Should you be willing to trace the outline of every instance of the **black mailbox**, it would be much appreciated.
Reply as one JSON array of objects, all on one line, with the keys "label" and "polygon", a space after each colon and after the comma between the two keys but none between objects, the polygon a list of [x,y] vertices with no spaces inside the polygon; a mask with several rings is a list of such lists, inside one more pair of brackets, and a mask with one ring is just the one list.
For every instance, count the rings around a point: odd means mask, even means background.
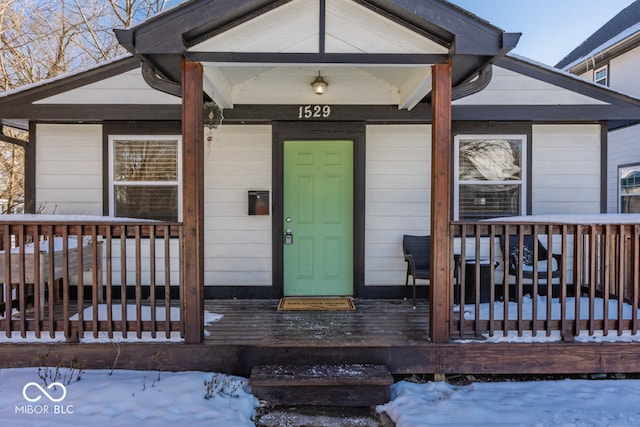
[{"label": "black mailbox", "polygon": [[248,215],[269,215],[269,191],[248,191]]}]

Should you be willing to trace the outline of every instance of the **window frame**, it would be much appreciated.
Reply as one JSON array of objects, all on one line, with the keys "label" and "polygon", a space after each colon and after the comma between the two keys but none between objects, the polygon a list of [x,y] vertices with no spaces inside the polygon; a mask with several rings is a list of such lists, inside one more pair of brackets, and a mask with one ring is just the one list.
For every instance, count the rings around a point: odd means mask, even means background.
[{"label": "window frame", "polygon": [[[177,185],[177,204],[177,222],[182,222],[183,218],[183,188],[182,159],[182,135],[176,134],[164,134],[160,135],[148,134],[112,134],[108,136],[108,187],[109,215],[115,217],[115,188],[117,185],[142,186],[162,186]],[[115,142],[120,140],[147,141],[175,141],[177,144],[177,181],[115,181],[114,172],[115,165],[114,158]]]},{"label": "window frame", "polygon": [[618,165],[617,170],[616,184],[618,197],[617,198],[617,212],[622,213],[623,202],[623,197],[640,197],[640,193],[633,195],[623,195],[622,190],[622,176],[621,176],[623,169],[636,169],[640,172],[640,162],[636,163],[632,163],[628,164]]},{"label": "window frame", "polygon": [[[594,83],[600,84],[604,86],[609,86],[609,69],[608,64],[594,69],[593,72],[593,79]],[[605,74],[604,78],[600,78],[600,79],[597,78],[598,74],[601,70],[605,72]]]},{"label": "window frame", "polygon": [[[514,134],[485,134],[459,133],[454,136],[453,155],[453,217],[454,221],[458,221],[460,216],[460,184],[466,185],[520,185],[520,192],[519,215],[524,215],[526,211],[527,195],[527,185],[528,175],[527,166],[528,136],[522,133]],[[516,140],[520,140],[520,180],[496,181],[460,180],[460,140],[484,140],[491,139]]]}]

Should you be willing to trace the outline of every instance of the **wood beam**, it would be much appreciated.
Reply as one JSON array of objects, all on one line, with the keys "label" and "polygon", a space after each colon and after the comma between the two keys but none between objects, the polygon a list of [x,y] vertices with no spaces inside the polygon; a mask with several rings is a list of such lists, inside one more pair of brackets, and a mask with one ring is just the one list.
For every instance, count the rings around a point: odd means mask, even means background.
[{"label": "wood beam", "polygon": [[432,97],[432,150],[431,183],[431,259],[430,302],[431,306],[430,315],[430,335],[433,343],[445,343],[449,340],[450,314],[451,247],[449,228],[451,217],[451,107],[452,72],[451,61],[447,64],[438,64],[433,66],[432,80],[433,84]]},{"label": "wood beam", "polygon": [[182,276],[183,296],[183,311],[185,343],[194,344],[203,342],[204,336],[204,149],[203,70],[202,64],[183,60],[182,65],[182,105],[183,201],[183,225],[184,229],[183,248],[183,272]]},{"label": "wood beam", "polygon": [[287,53],[239,52],[196,52],[187,52],[189,60],[210,63],[238,64],[242,63],[253,64],[351,64],[380,65],[391,64],[408,66],[413,65],[426,65],[448,63],[448,54],[390,54],[382,53],[378,54],[344,53]]}]

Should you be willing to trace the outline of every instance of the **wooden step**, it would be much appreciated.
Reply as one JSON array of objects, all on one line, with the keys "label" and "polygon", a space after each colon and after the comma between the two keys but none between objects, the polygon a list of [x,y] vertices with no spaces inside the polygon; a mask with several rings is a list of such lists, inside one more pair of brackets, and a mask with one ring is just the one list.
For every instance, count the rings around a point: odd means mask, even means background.
[{"label": "wooden step", "polygon": [[390,400],[390,388],[393,383],[393,379],[387,367],[382,365],[359,364],[346,365],[271,365],[253,366],[249,380],[249,384],[254,395],[260,399],[276,404],[319,406],[372,406],[385,403]]}]

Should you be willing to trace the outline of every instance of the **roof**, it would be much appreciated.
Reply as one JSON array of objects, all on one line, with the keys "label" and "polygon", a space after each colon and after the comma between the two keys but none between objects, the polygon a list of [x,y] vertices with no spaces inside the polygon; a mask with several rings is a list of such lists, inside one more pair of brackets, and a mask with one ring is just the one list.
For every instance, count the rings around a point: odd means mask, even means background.
[{"label": "roof", "polygon": [[[193,47],[258,17],[296,2],[284,0],[216,0],[214,5],[212,0],[191,0],[129,29],[116,31],[117,38],[127,50],[144,61],[148,61],[161,73],[173,82],[181,82],[181,57],[201,62],[249,61],[256,58],[259,62],[300,63],[304,61],[313,61],[318,64],[341,63],[363,61],[358,55],[338,55],[323,51],[323,45],[313,54],[287,55],[285,51],[258,55],[254,52],[190,52]],[[515,46],[520,34],[507,33],[483,20],[444,0],[357,0],[357,4],[427,37],[446,48],[452,61],[453,84],[457,85],[475,76],[480,69],[497,57],[504,55]],[[408,58],[400,55],[385,55],[377,58],[382,63],[398,63]],[[249,35],[259,40],[262,34]],[[414,55],[413,62],[420,56]],[[438,57],[433,60],[447,60]]]},{"label": "roof", "polygon": [[565,69],[570,65],[581,59],[586,59],[597,52],[602,50],[608,46],[608,42],[626,30],[640,23],[640,0],[637,0],[620,12],[590,36],[571,52],[556,64],[557,68]]}]

